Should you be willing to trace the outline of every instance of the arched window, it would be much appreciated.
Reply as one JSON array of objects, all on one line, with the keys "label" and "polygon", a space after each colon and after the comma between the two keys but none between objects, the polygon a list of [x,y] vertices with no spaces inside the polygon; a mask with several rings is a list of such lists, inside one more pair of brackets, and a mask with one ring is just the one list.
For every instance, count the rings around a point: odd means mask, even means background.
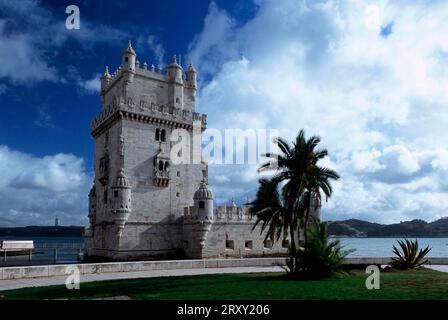
[{"label": "arched window", "polygon": [[199,201],[199,208],[201,209],[205,208],[205,202],[203,201]]},{"label": "arched window", "polygon": [[166,141],[166,131],[167,130],[163,129],[161,131],[161,141],[164,142]]},{"label": "arched window", "polygon": [[155,140],[158,141],[160,140],[160,129],[157,128],[155,132]]},{"label": "arched window", "polygon": [[164,167],[163,161],[159,161],[159,171],[163,171]]},{"label": "arched window", "polygon": [[164,166],[164,170],[167,171],[168,171],[169,167],[169,163],[170,162],[166,161]]}]

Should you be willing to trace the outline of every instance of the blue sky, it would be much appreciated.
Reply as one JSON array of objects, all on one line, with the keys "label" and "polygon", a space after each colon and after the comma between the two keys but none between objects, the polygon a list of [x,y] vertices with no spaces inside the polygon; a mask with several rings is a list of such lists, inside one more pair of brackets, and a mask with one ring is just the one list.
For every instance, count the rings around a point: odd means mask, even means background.
[{"label": "blue sky", "polygon": [[[87,223],[86,196],[92,180],[93,141],[89,131],[89,122],[99,111],[98,76],[107,64],[112,71],[118,67],[122,50],[130,38],[140,61],[157,64],[166,64],[174,53],[182,55],[184,64],[191,58],[199,72],[198,111],[208,114],[209,127],[220,129],[231,128],[277,128],[286,138],[292,138],[301,127],[309,134],[319,134],[331,156],[325,163],[339,171],[343,178],[336,184],[334,197],[324,206],[324,217],[328,219],[344,219],[352,217],[381,222],[393,222],[417,218],[432,220],[445,216],[448,202],[448,136],[445,129],[448,118],[448,4],[444,1],[308,1],[302,0],[268,1],[64,1],[0,0],[0,176],[0,226],[36,224],[49,224],[57,213],[63,224],[83,224]],[[211,166],[211,184],[218,202],[227,202],[234,196],[239,203],[255,191],[258,177],[255,166],[227,166]],[[81,30],[65,30],[65,6],[78,4],[81,15]]]}]

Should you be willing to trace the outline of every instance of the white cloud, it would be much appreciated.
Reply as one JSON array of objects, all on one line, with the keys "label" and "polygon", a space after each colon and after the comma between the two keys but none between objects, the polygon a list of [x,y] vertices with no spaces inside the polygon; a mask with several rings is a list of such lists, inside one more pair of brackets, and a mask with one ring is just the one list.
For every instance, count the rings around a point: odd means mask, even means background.
[{"label": "white cloud", "polygon": [[202,76],[206,76],[217,71],[221,62],[231,58],[235,58],[238,52],[235,49],[233,39],[235,35],[234,22],[224,10],[219,9],[213,1],[210,5],[208,14],[205,19],[203,31],[195,36],[189,47],[189,53],[188,57],[193,63],[199,67],[199,71]]},{"label": "white cloud", "polygon": [[[333,219],[353,217],[389,222],[412,218],[423,218],[430,220],[446,215],[447,184],[443,178],[447,167],[448,137],[446,133],[448,90],[448,43],[445,38],[448,31],[448,3],[440,2],[350,1],[266,1],[258,2],[259,9],[252,19],[241,25],[236,24],[229,14],[212,2],[204,24],[204,28],[191,43],[189,51],[200,71],[211,77],[203,84],[198,97],[199,110],[208,114],[209,128],[245,128],[260,127],[280,129],[281,135],[290,139],[303,127],[308,135],[317,134],[322,137],[322,146],[330,150],[332,167],[338,170],[343,178],[335,184],[335,194],[325,208],[325,217]],[[233,168],[211,168],[210,176],[217,172],[230,178],[229,184],[255,189],[257,176],[253,174],[255,168],[246,168],[249,174],[234,174]],[[235,191],[211,181],[223,192],[218,198],[230,198]],[[386,37],[383,29],[390,25]]]},{"label": "white cloud", "polygon": [[375,149],[370,150],[354,152],[351,157],[351,162],[353,163],[353,167],[355,171],[374,172],[384,168],[384,165],[380,164],[378,161],[379,156],[382,155],[380,151],[374,148]]},{"label": "white cloud", "polygon": [[436,154],[435,158],[431,161],[431,164],[435,169],[448,170],[448,150],[438,148],[440,149],[436,150]]},{"label": "white cloud", "polygon": [[76,224],[77,225],[86,224],[87,195],[92,179],[85,172],[83,159],[70,154],[58,154],[49,156],[39,157],[13,150],[5,146],[0,146],[0,196],[1,200],[0,205],[0,226],[25,225],[36,224],[37,220],[39,225],[51,224],[56,214],[64,225]]},{"label": "white cloud", "polygon": [[159,67],[163,67],[164,65],[164,60],[165,52],[164,48],[156,37],[152,35],[151,35],[147,37],[147,44],[148,44],[151,51],[156,59],[156,63],[155,66]]},{"label": "white cloud", "polygon": [[85,80],[79,80],[78,85],[82,88],[88,93],[93,94],[97,94],[100,92],[101,88],[101,84],[100,80],[101,74],[94,74],[91,79]]},{"label": "white cloud", "polygon": [[95,43],[123,41],[127,37],[126,33],[103,25],[95,25],[83,17],[80,30],[66,30],[65,23],[66,16],[62,10],[60,15],[56,15],[45,7],[40,1],[30,0],[12,1],[0,0],[0,10],[3,14],[0,18],[0,78],[8,80],[15,84],[28,85],[42,81],[64,81],[53,61],[62,45],[69,40],[76,40],[82,47],[89,48]]}]

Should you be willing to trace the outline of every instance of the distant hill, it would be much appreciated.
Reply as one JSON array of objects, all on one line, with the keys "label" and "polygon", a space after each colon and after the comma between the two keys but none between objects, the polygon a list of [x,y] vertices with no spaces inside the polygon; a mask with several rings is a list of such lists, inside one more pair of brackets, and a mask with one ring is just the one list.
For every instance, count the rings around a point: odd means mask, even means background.
[{"label": "distant hill", "polygon": [[352,219],[340,221],[329,221],[328,229],[330,234],[336,236],[367,237],[448,237],[448,218],[443,218],[430,223],[418,219],[410,221],[406,221],[388,225],[368,222],[362,220]]},{"label": "distant hill", "polygon": [[78,237],[83,235],[84,227],[78,226],[57,226],[59,227],[51,226],[29,226],[25,227],[18,227],[4,228],[0,228],[0,237],[10,236],[23,237]]},{"label": "distant hill", "polygon": [[[351,219],[340,221],[328,221],[328,228],[330,235],[337,236],[362,237],[448,237],[448,218],[443,218],[429,223],[422,220],[418,220],[406,221],[389,225],[369,222],[356,219]],[[79,237],[83,235],[84,227],[80,226],[26,226],[28,227],[0,228],[0,237],[10,236],[25,237]]]}]

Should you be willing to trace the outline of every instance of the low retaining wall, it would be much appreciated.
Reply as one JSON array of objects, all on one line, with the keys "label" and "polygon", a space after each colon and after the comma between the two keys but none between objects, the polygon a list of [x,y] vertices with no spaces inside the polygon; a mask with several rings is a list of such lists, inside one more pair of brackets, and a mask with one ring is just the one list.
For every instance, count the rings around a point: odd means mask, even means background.
[{"label": "low retaining wall", "polygon": [[57,265],[35,266],[11,267],[6,267],[0,268],[0,280],[14,279],[44,277],[67,275],[67,268],[75,266],[79,268],[81,274],[109,273],[114,272],[130,272],[143,271],[162,270],[185,269],[212,268],[237,267],[260,267],[279,266],[285,264],[285,258],[249,258],[245,259],[215,259],[193,260],[152,261],[130,262],[97,263],[87,264],[73,264]]},{"label": "low retaining wall", "polygon": [[[44,277],[59,276],[67,275],[67,268],[75,266],[79,268],[81,274],[109,273],[116,272],[148,271],[157,270],[189,269],[206,268],[243,267],[258,267],[283,266],[286,262],[286,258],[248,258],[244,259],[220,259],[186,260],[156,261],[126,262],[99,263],[87,264],[74,264],[56,265],[38,266],[6,267],[0,268],[0,280]],[[367,258],[346,258],[343,264],[358,265],[368,265],[372,264],[381,265],[386,265],[390,263],[391,258],[387,257],[369,257]],[[429,264],[438,265],[448,265],[448,258],[429,258]]]}]

